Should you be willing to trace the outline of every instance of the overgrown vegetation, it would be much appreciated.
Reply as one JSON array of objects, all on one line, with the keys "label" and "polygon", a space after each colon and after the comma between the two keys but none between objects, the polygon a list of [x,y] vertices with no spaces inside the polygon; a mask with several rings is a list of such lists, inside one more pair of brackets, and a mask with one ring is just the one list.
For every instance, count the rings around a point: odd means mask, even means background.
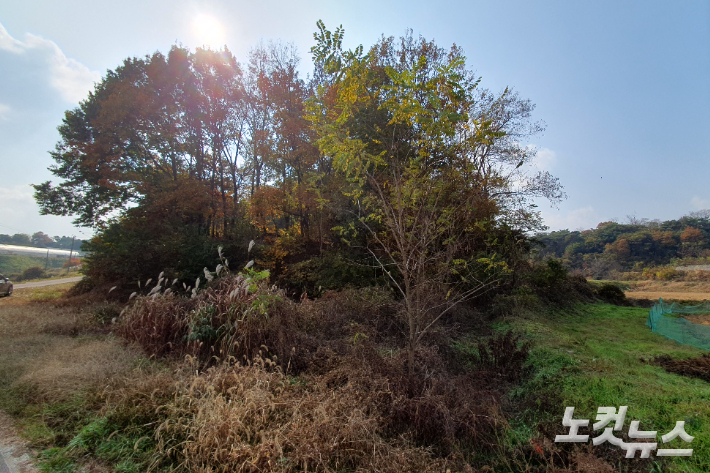
[{"label": "overgrown vegetation", "polygon": [[[690,419],[687,430],[699,440],[708,435],[702,427],[708,418],[703,399],[710,394],[704,382],[669,374],[641,360],[661,354],[683,357],[696,353],[643,329],[647,313],[642,309],[576,304],[582,293],[568,292],[569,300],[560,304],[545,298],[546,287],[575,287],[557,264],[546,263],[524,280],[538,300],[534,307],[515,305],[507,315],[486,323],[489,315],[472,306],[460,306],[418,346],[414,374],[407,369],[405,310],[386,287],[326,292],[316,300],[293,301],[267,283],[267,274],[248,268],[237,274],[220,267],[193,289],[158,276],[156,284],[141,283],[143,294],[132,297],[127,308],[89,295],[43,299],[41,304],[24,299],[7,300],[21,305],[31,317],[6,333],[14,343],[1,353],[4,368],[0,407],[21,419],[46,471],[80,471],[89,465],[97,471],[310,471],[595,471],[705,471],[710,459],[699,441],[692,459],[625,461],[619,449],[553,444],[554,435],[565,432],[560,421],[564,405],[576,405],[578,415],[593,418],[598,405],[632,405],[629,415],[641,420],[645,429],[669,430],[676,419]],[[65,353],[40,372],[28,367],[43,365],[58,347],[17,353],[16,346],[38,347],[32,339],[49,332]],[[143,354],[119,348],[108,329],[139,345]],[[113,355],[97,357],[92,373],[86,373],[86,358],[113,349]],[[0,312],[5,324],[14,318],[12,312]]]},{"label": "overgrown vegetation", "polygon": [[[64,181],[34,186],[44,213],[77,216],[77,223],[97,228],[97,236],[86,244],[85,279],[61,299],[47,293],[40,302],[14,298],[4,319],[15,347],[0,350],[0,406],[23,421],[47,471],[66,472],[90,469],[125,472],[472,471],[547,472],[596,471],[705,470],[710,464],[710,453],[699,444],[693,459],[626,461],[619,449],[553,444],[566,405],[591,418],[599,406],[630,405],[646,426],[666,429],[677,416],[693,415],[699,441],[705,438],[707,387],[639,361],[641,354],[693,354],[644,329],[641,312],[630,307],[617,284],[591,284],[555,257],[532,260],[530,232],[544,229],[532,199],[544,197],[555,203],[565,196],[557,179],[532,167],[536,151],[521,144],[543,130],[532,118],[533,105],[509,88],[498,94],[480,88],[458,47],[447,50],[409,33],[398,41],[384,37],[369,49],[342,50],[343,30],[330,31],[319,21],[312,52],[316,67],[311,81],[298,78],[296,52],[284,46],[257,47],[243,68],[229,52],[174,47],[168,54],[129,59],[103,79],[80,106],[65,116],[51,171]],[[648,396],[654,382],[664,387],[659,402]],[[22,309],[30,316],[25,325],[16,322]],[[618,237],[616,226],[599,228]]]}]

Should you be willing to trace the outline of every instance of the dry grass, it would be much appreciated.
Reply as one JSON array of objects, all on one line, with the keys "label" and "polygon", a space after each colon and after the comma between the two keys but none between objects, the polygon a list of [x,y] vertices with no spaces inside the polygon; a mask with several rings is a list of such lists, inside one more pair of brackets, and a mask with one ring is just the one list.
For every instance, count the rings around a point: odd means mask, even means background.
[{"label": "dry grass", "polygon": [[[80,464],[94,472],[124,461],[128,471],[220,472],[453,471],[472,472],[471,460],[499,455],[507,424],[502,411],[506,390],[522,378],[528,347],[509,333],[482,345],[466,370],[452,370],[434,345],[419,347],[413,377],[407,367],[397,303],[380,290],[347,291],[296,304],[264,285],[252,292],[240,277],[224,277],[189,300],[170,294],[137,298],[118,326],[123,337],[139,343],[150,356],[173,355],[158,363],[141,363],[139,350],[123,346],[96,321],[95,312],[112,305],[89,296],[61,298],[66,289],[38,288],[0,302],[0,380],[11,386],[31,387],[32,402],[75,405],[77,396],[92,400],[86,413],[64,412],[48,416],[49,429],[70,419],[72,426],[42,445],[61,447],[47,461],[57,465]],[[535,471],[563,471],[546,468],[533,445],[521,453],[520,464],[537,465]],[[585,472],[583,465],[604,464],[581,452],[578,459],[564,459]]]},{"label": "dry grass", "polygon": [[640,299],[657,300],[660,298],[666,301],[704,301],[710,299],[710,294],[706,293],[680,292],[660,291],[650,291],[646,292],[626,292],[627,298],[634,299]]},{"label": "dry grass", "polygon": [[376,388],[367,391],[353,382],[332,389],[317,379],[309,379],[303,383],[294,383],[267,359],[256,359],[255,363],[247,365],[224,364],[213,367],[197,376],[183,376],[173,403],[165,406],[168,417],[157,430],[160,451],[173,460],[177,471],[211,472],[372,471],[390,472],[409,471],[446,471],[447,467],[456,470],[454,460],[434,457],[429,449],[416,446],[405,438],[389,439],[383,438],[381,414],[377,408],[377,398],[388,394],[386,380],[375,380]]},{"label": "dry grass", "polygon": [[[125,387],[111,388],[125,400],[107,402],[118,411],[132,411],[124,406],[148,405],[161,415],[140,414],[140,423],[157,424],[158,457],[152,466],[176,465],[179,471],[219,472],[238,471],[425,471],[467,469],[463,456],[492,449],[501,425],[500,402],[508,379],[518,379],[521,370],[527,353],[507,364],[518,339],[490,347],[487,366],[472,374],[452,374],[434,346],[419,348],[414,377],[407,372],[405,352],[396,348],[403,342],[397,304],[381,290],[346,291],[327,294],[317,301],[292,302],[277,291],[263,285],[251,292],[241,276],[228,276],[189,299],[163,294],[138,298],[119,323],[119,334],[140,344],[150,355],[187,355],[191,362],[176,372],[177,388],[154,388],[151,383],[136,391],[137,382],[125,383]],[[170,398],[163,406],[155,404],[166,391]]]},{"label": "dry grass", "polygon": [[6,387],[17,385],[32,386],[34,395],[39,399],[50,399],[55,402],[68,398],[125,369],[140,355],[135,349],[127,348],[117,339],[104,335],[93,319],[91,304],[80,307],[69,305],[61,307],[55,303],[73,284],[17,290],[11,297],[0,299],[0,384]]},{"label": "dry grass", "polygon": [[698,301],[710,299],[710,282],[704,281],[654,281],[649,280],[629,283],[629,290],[625,292],[627,297],[637,299],[655,299],[662,298],[665,300],[677,300]]}]

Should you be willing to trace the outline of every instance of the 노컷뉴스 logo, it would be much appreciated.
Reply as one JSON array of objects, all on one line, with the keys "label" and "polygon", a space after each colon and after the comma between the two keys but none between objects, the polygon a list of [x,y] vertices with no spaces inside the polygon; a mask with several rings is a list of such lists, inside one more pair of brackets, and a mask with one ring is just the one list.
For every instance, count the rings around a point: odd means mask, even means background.
[{"label": "\ub178\ucef7\ub274\uc2a4 logo", "polygon": [[[641,451],[640,458],[649,458],[651,451],[656,450],[655,456],[691,456],[694,449],[657,449],[658,442],[625,442],[621,439],[614,436],[613,431],[620,431],[623,426],[628,406],[621,406],[617,414],[616,407],[599,407],[596,420],[592,427],[594,431],[604,429],[602,434],[591,439],[594,446],[608,442],[626,451],[625,458],[634,458],[637,451]],[[579,427],[588,427],[589,419],[573,419],[574,407],[566,407],[562,425],[569,428],[569,433],[565,435],[557,435],[554,442],[587,442],[590,436],[578,434]],[[668,433],[662,436],[662,443],[666,443],[679,437],[684,441],[690,443],[694,437],[689,435],[685,432],[685,421],[677,421],[675,427]],[[628,433],[630,439],[655,439],[658,431],[645,431],[639,430],[640,421],[632,421]],[[613,427],[606,427],[611,421],[615,421]]]}]

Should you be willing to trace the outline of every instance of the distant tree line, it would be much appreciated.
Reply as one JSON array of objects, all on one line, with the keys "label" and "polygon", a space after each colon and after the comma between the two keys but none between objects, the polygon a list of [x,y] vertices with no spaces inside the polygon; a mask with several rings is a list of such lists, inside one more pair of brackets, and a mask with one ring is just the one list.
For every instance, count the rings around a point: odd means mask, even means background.
[{"label": "distant tree line", "polygon": [[[37,232],[31,235],[18,233],[13,235],[0,234],[0,244],[45,248],[65,249],[70,250],[72,247],[72,237],[64,236],[56,236],[52,237],[42,232]],[[75,239],[73,245],[75,251],[80,250],[81,245],[86,241]]]},{"label": "distant tree line", "polygon": [[625,224],[611,221],[599,223],[595,229],[580,231],[564,230],[537,234],[536,240],[542,244],[538,252],[541,258],[553,257],[562,259],[568,268],[585,270],[592,277],[604,275],[611,271],[640,271],[647,267],[666,265],[676,262],[706,262],[710,255],[710,211],[706,210],[692,213],[679,219],[665,221],[631,218]]}]

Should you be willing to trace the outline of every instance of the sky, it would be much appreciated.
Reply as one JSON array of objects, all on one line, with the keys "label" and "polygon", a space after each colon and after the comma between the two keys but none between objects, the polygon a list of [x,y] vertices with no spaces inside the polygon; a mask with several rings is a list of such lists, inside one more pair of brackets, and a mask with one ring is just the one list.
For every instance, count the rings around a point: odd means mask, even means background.
[{"label": "sky", "polygon": [[408,28],[446,48],[454,43],[465,50],[468,67],[482,77],[481,86],[498,92],[510,86],[537,105],[533,118],[546,122],[546,131],[529,142],[540,150],[537,164],[560,179],[568,198],[555,208],[541,200],[538,205],[550,230],[594,228],[599,222],[615,219],[622,222],[629,217],[670,220],[710,206],[710,0],[659,1],[649,0],[619,0],[421,1],[297,1],[93,0],[27,0],[0,3],[0,233],[43,233],[89,238],[92,229],[73,227],[71,217],[40,216],[30,185],[56,179],[48,170],[64,111],[75,108],[107,71],[115,69],[126,58],[167,51],[174,43],[189,47],[226,45],[242,63],[258,41],[294,43],[301,56],[302,77],[312,69],[309,52],[319,18],[330,28],[345,27],[344,47],[370,46],[382,36],[401,36]]}]

